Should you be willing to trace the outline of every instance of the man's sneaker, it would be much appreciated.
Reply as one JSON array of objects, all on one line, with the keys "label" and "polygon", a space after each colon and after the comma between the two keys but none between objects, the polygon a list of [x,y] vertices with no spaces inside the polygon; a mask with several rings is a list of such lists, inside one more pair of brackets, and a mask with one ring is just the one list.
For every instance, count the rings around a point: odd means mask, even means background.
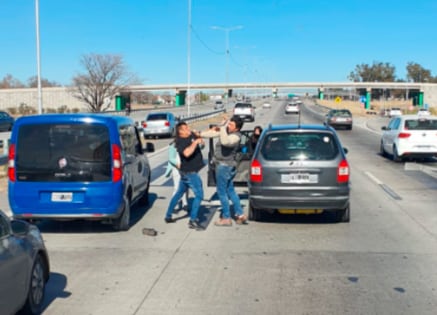
[{"label": "man's sneaker", "polygon": [[176,221],[176,219],[170,218],[165,218],[165,222],[168,223],[175,223]]},{"label": "man's sneaker", "polygon": [[191,229],[201,230],[205,229],[196,221],[192,221],[191,219],[188,223],[188,227]]}]

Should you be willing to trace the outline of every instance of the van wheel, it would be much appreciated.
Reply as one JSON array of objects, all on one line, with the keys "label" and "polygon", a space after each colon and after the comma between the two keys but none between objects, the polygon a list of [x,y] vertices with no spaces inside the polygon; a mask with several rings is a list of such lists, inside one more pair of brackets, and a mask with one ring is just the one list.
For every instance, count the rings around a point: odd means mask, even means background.
[{"label": "van wheel", "polygon": [[113,228],[117,231],[125,231],[129,230],[130,226],[130,203],[127,197],[125,195],[124,200],[124,208],[120,217],[114,220]]},{"label": "van wheel", "polygon": [[259,209],[253,208],[251,204],[249,204],[248,212],[248,216],[249,220],[256,221],[260,221],[261,217],[261,211]]},{"label": "van wheel", "polygon": [[148,184],[147,182],[147,187],[143,194],[140,198],[138,202],[139,205],[142,206],[148,206],[149,204],[149,194],[150,180],[150,176],[149,174]]},{"label": "van wheel", "polygon": [[44,299],[46,280],[45,282],[46,277],[45,273],[46,267],[44,261],[40,255],[38,255],[35,261],[31,271],[29,285],[26,302],[21,312],[25,314],[39,314],[41,310]]},{"label": "van wheel", "polygon": [[348,205],[345,209],[337,210],[336,215],[337,222],[346,222],[344,223],[350,222],[350,205]]}]

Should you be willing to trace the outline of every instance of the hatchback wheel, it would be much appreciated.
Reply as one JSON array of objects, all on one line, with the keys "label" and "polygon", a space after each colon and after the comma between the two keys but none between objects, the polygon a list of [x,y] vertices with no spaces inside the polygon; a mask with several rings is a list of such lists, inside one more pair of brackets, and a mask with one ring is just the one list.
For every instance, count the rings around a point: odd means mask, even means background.
[{"label": "hatchback wheel", "polygon": [[402,161],[402,157],[399,156],[397,150],[396,146],[393,146],[393,161],[397,162],[401,162]]},{"label": "hatchback wheel", "polygon": [[45,281],[46,277],[45,273],[46,267],[43,260],[39,254],[35,261],[31,272],[27,298],[26,303],[22,309],[22,313],[27,314],[40,314],[41,310],[44,299],[45,287],[46,283]]},{"label": "hatchback wheel", "polygon": [[127,197],[124,197],[124,203],[125,205],[122,213],[119,218],[115,219],[113,226],[116,231],[125,231],[129,230],[130,226],[130,203]]},{"label": "hatchback wheel", "polygon": [[386,157],[387,155],[387,154],[384,148],[383,143],[381,140],[380,147],[380,152],[381,156]]},{"label": "hatchback wheel", "polygon": [[143,194],[140,198],[138,202],[139,205],[142,206],[148,206],[149,204],[149,194],[150,180],[150,176],[149,174],[148,184],[147,182],[147,187]]}]

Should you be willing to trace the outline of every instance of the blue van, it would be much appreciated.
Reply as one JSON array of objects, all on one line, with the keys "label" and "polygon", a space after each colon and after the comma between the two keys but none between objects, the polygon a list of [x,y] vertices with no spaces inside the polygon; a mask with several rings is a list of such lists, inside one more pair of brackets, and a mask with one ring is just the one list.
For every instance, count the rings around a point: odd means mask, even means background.
[{"label": "blue van", "polygon": [[127,116],[113,116],[102,114],[43,114],[45,115],[25,116],[17,119],[12,129],[8,157],[8,179],[9,202],[14,218],[35,221],[42,219],[64,220],[69,219],[78,219],[97,220],[114,225],[114,230],[128,230],[130,226],[130,206],[136,202],[147,206],[151,174],[151,169],[146,153],[155,151],[152,142],[143,147],[139,133],[134,121]]}]

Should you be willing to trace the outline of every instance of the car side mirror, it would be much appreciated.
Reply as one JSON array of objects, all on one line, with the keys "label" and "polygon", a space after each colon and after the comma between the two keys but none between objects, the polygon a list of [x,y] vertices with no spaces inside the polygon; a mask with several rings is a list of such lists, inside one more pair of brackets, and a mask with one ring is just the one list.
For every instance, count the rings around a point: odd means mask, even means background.
[{"label": "car side mirror", "polygon": [[348,153],[348,149],[345,147],[343,147],[343,150],[346,155]]},{"label": "car side mirror", "polygon": [[381,127],[382,130],[389,130],[389,128],[385,126]]}]

